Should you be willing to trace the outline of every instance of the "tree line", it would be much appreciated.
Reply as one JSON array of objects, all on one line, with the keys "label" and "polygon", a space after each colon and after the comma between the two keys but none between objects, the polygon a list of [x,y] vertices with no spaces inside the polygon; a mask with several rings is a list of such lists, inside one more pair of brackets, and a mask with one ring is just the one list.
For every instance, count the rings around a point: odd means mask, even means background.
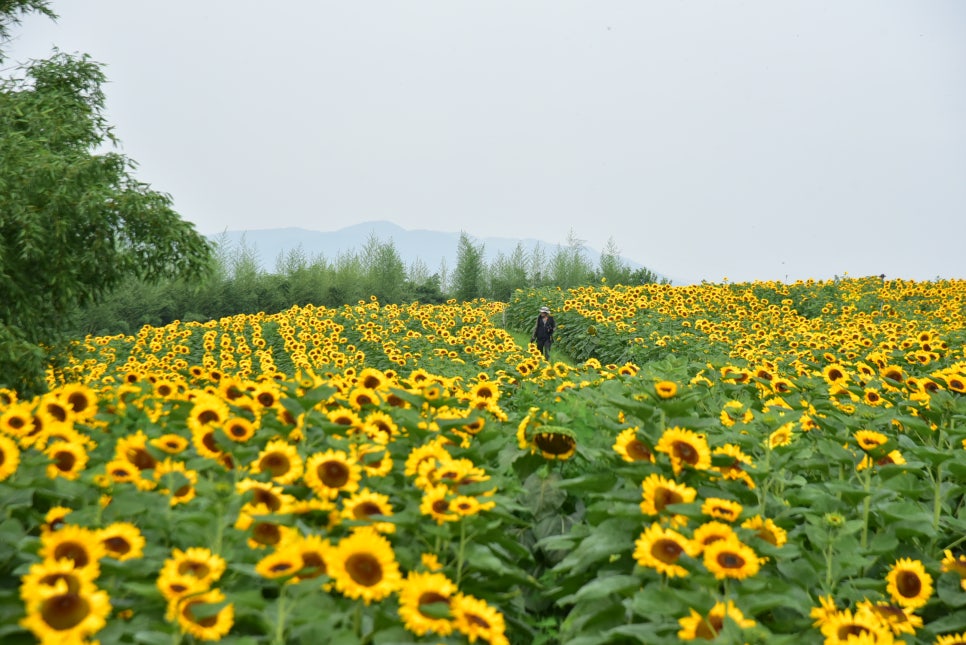
[{"label": "tree line", "polygon": [[620,256],[612,240],[594,262],[583,243],[571,233],[566,244],[550,252],[539,245],[527,249],[520,242],[511,253],[501,253],[487,260],[484,245],[462,231],[457,244],[456,265],[450,269],[444,262],[432,272],[419,258],[406,265],[392,239],[383,240],[372,234],[362,247],[329,259],[321,255],[310,257],[298,246],[277,256],[273,270],[264,270],[255,249],[243,240],[235,244],[216,238],[209,268],[202,276],[151,279],[132,275],[96,301],[76,307],[70,318],[71,336],[131,334],[144,325],[162,326],[175,320],[204,321],[237,314],[281,311],[295,305],[309,304],[336,307],[375,297],[381,304],[442,303],[449,300],[468,301],[479,298],[507,301],[516,289],[551,286],[567,288],[591,284],[644,284],[663,280],[647,268],[632,269]]}]

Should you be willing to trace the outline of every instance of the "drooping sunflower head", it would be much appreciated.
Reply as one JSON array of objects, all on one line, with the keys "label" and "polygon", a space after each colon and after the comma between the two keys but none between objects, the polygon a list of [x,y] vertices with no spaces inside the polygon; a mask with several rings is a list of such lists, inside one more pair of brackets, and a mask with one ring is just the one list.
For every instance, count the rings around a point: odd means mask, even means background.
[{"label": "drooping sunflower head", "polygon": [[544,425],[532,435],[532,451],[540,453],[547,460],[567,460],[575,455],[577,448],[576,436],[572,430],[560,426]]},{"label": "drooping sunflower head", "polygon": [[738,520],[743,510],[742,505],[737,501],[712,497],[705,500],[702,504],[701,512],[715,519],[722,520],[728,522],[734,522]]},{"label": "drooping sunflower head", "polygon": [[704,615],[692,608],[688,617],[678,619],[681,626],[677,637],[682,640],[715,640],[724,627],[726,621],[730,620],[742,629],[756,626],[756,621],[746,618],[733,602],[730,600],[723,603],[718,602]]}]

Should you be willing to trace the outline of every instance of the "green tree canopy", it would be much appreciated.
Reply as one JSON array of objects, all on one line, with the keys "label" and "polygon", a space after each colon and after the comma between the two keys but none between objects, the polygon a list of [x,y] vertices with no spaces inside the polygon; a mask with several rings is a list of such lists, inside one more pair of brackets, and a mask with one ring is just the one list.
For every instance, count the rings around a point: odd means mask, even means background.
[{"label": "green tree canopy", "polygon": [[[103,72],[88,56],[54,52],[51,58],[22,64],[11,77],[0,78],[0,336],[5,342],[0,351],[0,386],[39,386],[37,375],[24,375],[17,367],[29,345],[47,344],[56,339],[71,311],[77,306],[97,299],[130,276],[148,279],[202,275],[209,263],[211,249],[207,241],[173,210],[171,197],[156,191],[133,177],[134,162],[111,150],[116,141],[104,117]],[[0,2],[0,52],[9,36],[9,26],[28,10],[50,14],[45,2]]]}]

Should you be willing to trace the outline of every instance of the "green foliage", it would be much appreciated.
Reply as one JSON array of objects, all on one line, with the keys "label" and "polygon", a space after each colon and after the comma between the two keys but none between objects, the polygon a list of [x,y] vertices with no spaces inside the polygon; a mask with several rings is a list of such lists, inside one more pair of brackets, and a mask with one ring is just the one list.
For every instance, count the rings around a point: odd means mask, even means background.
[{"label": "green foliage", "polygon": [[[0,79],[0,294],[0,323],[34,345],[56,341],[74,307],[93,302],[131,276],[144,280],[178,276],[199,277],[207,269],[210,250],[207,242],[171,208],[171,197],[154,191],[133,177],[134,163],[120,154],[98,151],[116,142],[104,117],[103,73],[100,66],[83,55],[73,56],[57,52],[48,60],[33,61],[19,68],[15,77]],[[2,8],[4,37],[12,17],[30,8],[43,11],[44,4],[19,2]],[[0,374],[0,386],[35,382],[39,374],[16,371]],[[22,369],[33,369],[36,363],[30,360]]]}]

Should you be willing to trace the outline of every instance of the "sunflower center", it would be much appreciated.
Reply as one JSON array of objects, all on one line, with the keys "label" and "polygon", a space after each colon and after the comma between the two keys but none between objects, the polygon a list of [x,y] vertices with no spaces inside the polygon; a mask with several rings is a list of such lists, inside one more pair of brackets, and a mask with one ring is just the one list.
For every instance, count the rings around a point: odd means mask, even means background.
[{"label": "sunflower center", "polygon": [[709,616],[702,619],[696,628],[695,633],[696,638],[701,638],[707,640],[714,640],[722,629],[723,625],[723,619],[718,616]]},{"label": "sunflower center", "polygon": [[218,421],[219,417],[218,413],[212,410],[204,410],[199,414],[197,418],[200,423],[204,425],[213,422]]},{"label": "sunflower center", "polygon": [[80,588],[80,582],[76,576],[57,573],[45,576],[40,580],[40,584],[53,587],[61,580],[65,581],[67,585],[67,594],[76,594]]},{"label": "sunflower center", "polygon": [[535,443],[542,451],[552,455],[562,455],[567,453],[574,449],[575,445],[575,440],[571,437],[567,435],[555,433],[538,433],[535,439]]},{"label": "sunflower center", "polygon": [[922,582],[919,576],[913,572],[900,572],[896,579],[896,587],[900,595],[906,598],[914,598],[920,594],[922,589]]},{"label": "sunflower center", "polygon": [[55,456],[55,461],[57,469],[63,472],[70,472],[76,463],[77,462],[76,458],[72,453],[65,451],[58,451]]},{"label": "sunflower center", "polygon": [[255,487],[253,499],[256,504],[263,504],[268,507],[271,511],[277,511],[281,506],[281,501],[277,496],[266,490]]},{"label": "sunflower center", "polygon": [[278,543],[281,539],[281,530],[277,525],[267,522],[261,522],[256,524],[253,530],[252,539],[260,544],[269,544],[273,545]]},{"label": "sunflower center", "polygon": [[131,545],[127,540],[119,536],[113,536],[104,540],[104,544],[111,553],[122,555],[126,554],[131,551]]},{"label": "sunflower center", "polygon": [[185,606],[182,613],[185,618],[191,622],[202,627],[210,628],[217,624],[218,614],[211,615],[200,619],[195,616],[193,612],[193,606],[199,604],[204,604],[199,602],[193,602],[189,601]]},{"label": "sunflower center", "polygon": [[127,451],[127,460],[131,463],[139,470],[147,470],[155,468],[157,461],[144,448],[134,448]]},{"label": "sunflower center", "polygon": [[381,564],[376,558],[369,554],[354,554],[347,559],[345,565],[345,569],[352,579],[358,584],[368,587],[375,585],[383,579],[383,572]]},{"label": "sunflower center", "polygon": [[627,443],[627,454],[632,457],[636,461],[649,461],[652,455],[646,446],[640,441],[635,440]]},{"label": "sunflower center", "polygon": [[372,502],[364,502],[356,505],[353,509],[353,514],[356,519],[367,519],[372,516],[382,514],[381,508],[376,504]]},{"label": "sunflower center", "polygon": [[299,574],[301,578],[312,578],[320,576],[326,572],[326,568],[325,563],[321,555],[315,552],[301,553],[303,571]]},{"label": "sunflower center", "polygon": [[185,561],[180,564],[178,568],[178,573],[184,575],[191,575],[197,578],[204,578],[211,574],[211,568],[206,564],[202,562],[192,561]]},{"label": "sunflower center", "polygon": [[71,629],[81,623],[90,613],[90,605],[87,600],[77,593],[68,592],[48,599],[43,602],[40,613],[45,623],[55,630],[62,631]]},{"label": "sunflower center", "polygon": [[289,459],[285,455],[278,453],[271,453],[263,458],[259,464],[260,469],[270,472],[273,477],[281,476],[285,474],[290,470],[291,466]]},{"label": "sunflower center", "polygon": [[678,493],[666,488],[660,488],[655,491],[654,500],[654,505],[656,510],[661,511],[668,505],[680,503],[684,500]]},{"label": "sunflower center", "polygon": [[260,405],[264,407],[271,407],[274,405],[275,399],[271,393],[262,393],[258,394],[256,398]]},{"label": "sunflower center", "polygon": [[56,547],[54,551],[54,559],[66,558],[72,560],[76,568],[83,568],[87,566],[90,560],[87,550],[80,544],[73,542],[64,542]]},{"label": "sunflower center", "polygon": [[653,556],[665,563],[673,563],[677,561],[684,549],[678,543],[673,540],[662,539],[656,542],[651,551]]},{"label": "sunflower center", "polygon": [[717,561],[720,566],[727,569],[741,569],[745,564],[745,559],[733,552],[723,552],[717,556]]},{"label": "sunflower center", "polygon": [[479,626],[485,630],[489,630],[491,626],[490,623],[480,616],[476,614],[469,613],[465,615],[467,620],[471,624]]},{"label": "sunflower center", "polygon": [[88,406],[88,400],[82,393],[73,393],[66,399],[76,413],[79,413],[85,410]]},{"label": "sunflower center", "polygon": [[449,606],[449,598],[436,592],[429,591],[421,594],[418,599],[418,605],[428,605],[436,603],[443,603]]},{"label": "sunflower center", "polygon": [[441,499],[433,502],[432,506],[432,510],[437,513],[441,514],[447,512],[449,509],[449,502],[445,500]]},{"label": "sunflower center", "polygon": [[674,455],[686,463],[693,464],[697,463],[699,456],[698,451],[688,443],[684,442],[675,442],[673,447]]},{"label": "sunflower center", "polygon": [[343,463],[336,461],[330,461],[321,464],[317,470],[319,476],[323,483],[330,488],[341,488],[348,482],[349,476],[349,470]]},{"label": "sunflower center", "polygon": [[844,642],[849,635],[860,636],[864,634],[869,633],[868,629],[862,626],[853,624],[840,626],[836,635]]}]

